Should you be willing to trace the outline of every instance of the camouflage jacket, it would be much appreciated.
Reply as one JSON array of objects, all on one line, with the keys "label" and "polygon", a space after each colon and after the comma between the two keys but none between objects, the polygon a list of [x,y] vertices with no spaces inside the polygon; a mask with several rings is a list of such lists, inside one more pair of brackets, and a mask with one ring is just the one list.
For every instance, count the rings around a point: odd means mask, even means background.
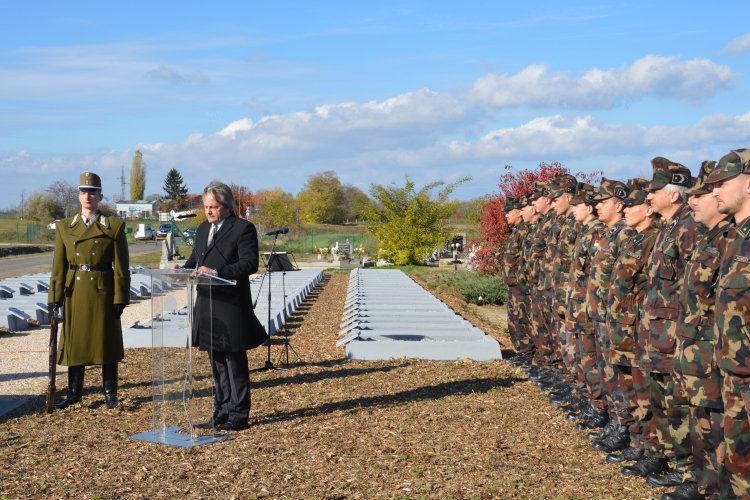
[{"label": "camouflage jacket", "polygon": [[715,313],[715,328],[718,339],[715,354],[716,362],[722,372],[743,377],[750,377],[750,217],[728,230],[726,236],[728,242],[723,255],[717,291],[717,297]]},{"label": "camouflage jacket", "polygon": [[509,236],[506,241],[503,272],[503,281],[508,286],[515,286],[519,283],[517,274],[521,260],[522,246],[525,237],[528,230],[529,225],[524,222],[520,222],[513,227]]},{"label": "camouflage jacket", "polygon": [[569,332],[579,334],[593,334],[594,330],[586,312],[586,296],[591,260],[607,227],[597,219],[593,219],[587,223],[583,224],[571,257],[571,262],[569,278],[569,287],[566,302],[566,327]]},{"label": "camouflage jacket", "polygon": [[551,229],[548,234],[544,257],[542,264],[540,283],[543,281],[544,290],[550,292],[553,290],[553,270],[559,238],[562,229],[565,223],[566,218],[563,214],[558,214],[553,219]]},{"label": "camouflage jacket", "polygon": [[723,220],[699,239],[688,261],[681,291],[681,318],[677,325],[679,340],[674,361],[674,370],[680,386],[674,388],[677,396],[688,396],[691,405],[714,408],[723,408],[722,395],[723,377],[713,362],[716,340],[714,329],[716,291],[723,254],[728,243],[724,235],[733,222],[731,217]]},{"label": "camouflage jacket", "polygon": [[555,210],[549,210],[547,213],[539,218],[533,242],[531,257],[529,278],[532,285],[535,290],[541,290],[544,285],[544,258],[548,240],[550,236],[556,215]]},{"label": "camouflage jacket", "polygon": [[688,252],[692,251],[698,238],[705,232],[705,228],[694,221],[689,206],[684,203],[658,232],[654,248],[648,263],[648,282],[646,286],[646,297],[639,327],[639,341],[647,350],[640,353],[640,367],[643,371],[666,373],[673,373],[673,359],[676,348],[676,324],[680,314],[680,290],[684,275]]},{"label": "camouflage jacket", "polygon": [[614,263],[622,251],[626,243],[636,234],[636,230],[629,227],[622,218],[611,227],[607,229],[596,253],[593,257],[590,269],[590,275],[587,287],[587,314],[592,321],[605,322],[607,318],[608,304],[608,298]]},{"label": "camouflage jacket", "polygon": [[531,294],[532,285],[530,280],[531,270],[532,249],[534,241],[534,236],[540,223],[539,219],[528,225],[527,231],[521,244],[521,256],[517,272],[517,284],[521,292],[526,295]]},{"label": "camouflage jacket", "polygon": [[573,215],[569,215],[565,220],[559,235],[554,258],[552,262],[551,286],[555,293],[553,299],[553,309],[560,317],[565,318],[566,303],[572,253],[582,226]]}]

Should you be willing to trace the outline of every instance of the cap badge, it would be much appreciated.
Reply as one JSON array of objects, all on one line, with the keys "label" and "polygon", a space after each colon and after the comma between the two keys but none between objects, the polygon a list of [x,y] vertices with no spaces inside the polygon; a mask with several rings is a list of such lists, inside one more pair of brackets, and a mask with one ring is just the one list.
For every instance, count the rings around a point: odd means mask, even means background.
[{"label": "cap badge", "polygon": [[627,196],[625,190],[621,189],[623,188],[618,188],[615,192],[616,196],[620,198],[624,198]]},{"label": "cap badge", "polygon": [[683,174],[678,173],[674,173],[671,177],[671,184],[681,185],[685,185],[689,184],[690,178],[687,176]]}]

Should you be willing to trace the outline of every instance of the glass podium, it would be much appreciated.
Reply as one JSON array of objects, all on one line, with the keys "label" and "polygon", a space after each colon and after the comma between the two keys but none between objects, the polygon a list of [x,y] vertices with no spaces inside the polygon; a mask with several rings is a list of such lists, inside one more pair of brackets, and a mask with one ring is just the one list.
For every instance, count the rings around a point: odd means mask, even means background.
[{"label": "glass podium", "polygon": [[[227,280],[186,269],[141,269],[137,272],[151,277],[151,303],[153,410],[152,431],[131,436],[129,438],[189,448],[231,438],[229,434],[216,434],[212,424],[214,405],[214,383],[211,367],[211,347],[200,353],[193,346],[192,333],[198,286],[202,288],[202,300],[211,298],[211,291],[213,286],[234,285],[235,281]],[[199,428],[195,424],[209,423],[208,428]],[[142,323],[146,328],[150,323]]]}]

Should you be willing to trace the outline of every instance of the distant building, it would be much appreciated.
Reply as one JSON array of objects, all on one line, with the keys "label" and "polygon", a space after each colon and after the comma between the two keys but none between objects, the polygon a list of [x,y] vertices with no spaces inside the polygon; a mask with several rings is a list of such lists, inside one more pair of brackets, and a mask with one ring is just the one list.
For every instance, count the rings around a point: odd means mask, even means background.
[{"label": "distant building", "polygon": [[154,215],[154,208],[155,202],[143,200],[125,200],[116,202],[116,211],[119,218],[133,218],[137,219],[152,218]]}]

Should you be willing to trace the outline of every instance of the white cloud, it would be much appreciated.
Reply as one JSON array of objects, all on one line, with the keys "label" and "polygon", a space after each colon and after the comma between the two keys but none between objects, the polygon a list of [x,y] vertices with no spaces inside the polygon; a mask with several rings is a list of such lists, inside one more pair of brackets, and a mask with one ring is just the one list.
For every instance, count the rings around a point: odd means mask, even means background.
[{"label": "white cloud", "polygon": [[743,35],[738,37],[729,42],[719,53],[722,54],[726,54],[741,55],[745,53],[750,52],[750,33]]},{"label": "white cloud", "polygon": [[192,74],[182,74],[170,68],[161,65],[157,70],[148,71],[148,75],[157,80],[164,80],[173,85],[176,85],[193,83],[208,84],[208,77],[199,71]]},{"label": "white cloud", "polygon": [[719,65],[707,59],[700,58],[684,61],[674,56],[668,57],[649,55],[636,61],[631,65],[605,71],[595,68],[578,77],[571,76],[568,72],[549,72],[546,64],[528,66],[516,75],[502,75],[488,74],[478,79],[470,88],[469,97],[480,100],[495,108],[505,108],[523,106],[539,108],[610,109],[627,100],[637,100],[647,96],[672,99],[692,104],[700,104],[720,91],[733,89],[742,75],[735,73],[726,65]]}]

